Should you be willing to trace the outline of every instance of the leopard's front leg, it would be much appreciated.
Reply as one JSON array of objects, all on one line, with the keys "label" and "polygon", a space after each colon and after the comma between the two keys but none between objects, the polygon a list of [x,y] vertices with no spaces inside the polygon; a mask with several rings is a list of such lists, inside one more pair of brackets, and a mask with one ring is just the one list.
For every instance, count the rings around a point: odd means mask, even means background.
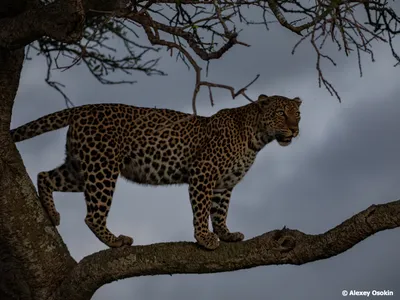
[{"label": "leopard's front leg", "polygon": [[230,242],[238,242],[244,240],[244,235],[240,232],[230,232],[226,224],[228,212],[229,205],[232,191],[232,189],[226,189],[224,190],[214,190],[212,200],[211,217],[213,229],[213,232],[216,233],[221,241]]},{"label": "leopard's front leg", "polygon": [[213,173],[212,166],[210,163],[194,163],[190,171],[189,182],[189,192],[193,215],[194,236],[199,245],[200,245],[207,249],[212,250],[216,249],[219,245],[219,240],[217,235],[209,230],[208,226],[212,201],[213,190],[216,173]]}]

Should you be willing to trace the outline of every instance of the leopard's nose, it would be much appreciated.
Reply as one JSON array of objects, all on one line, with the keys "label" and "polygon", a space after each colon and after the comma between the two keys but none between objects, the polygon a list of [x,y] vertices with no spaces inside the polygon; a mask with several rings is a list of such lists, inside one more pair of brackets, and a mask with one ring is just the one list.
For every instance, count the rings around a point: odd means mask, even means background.
[{"label": "leopard's nose", "polygon": [[296,128],[289,128],[294,138],[295,137],[298,135],[298,129]]}]

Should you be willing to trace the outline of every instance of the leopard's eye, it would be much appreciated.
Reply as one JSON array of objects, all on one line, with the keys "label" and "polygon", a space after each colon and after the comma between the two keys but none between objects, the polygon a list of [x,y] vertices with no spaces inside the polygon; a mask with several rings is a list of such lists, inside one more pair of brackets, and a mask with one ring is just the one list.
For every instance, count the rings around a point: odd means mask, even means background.
[{"label": "leopard's eye", "polygon": [[298,117],[300,116],[300,112],[295,112],[295,116]]},{"label": "leopard's eye", "polygon": [[285,115],[283,114],[285,113],[281,110],[277,111],[277,114],[281,116]]}]

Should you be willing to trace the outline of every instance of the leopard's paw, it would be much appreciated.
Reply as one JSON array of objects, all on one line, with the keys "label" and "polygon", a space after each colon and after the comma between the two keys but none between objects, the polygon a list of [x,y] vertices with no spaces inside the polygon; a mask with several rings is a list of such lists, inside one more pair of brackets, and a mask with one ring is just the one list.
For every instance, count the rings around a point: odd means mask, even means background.
[{"label": "leopard's paw", "polygon": [[226,242],[238,242],[243,240],[245,235],[240,232],[230,232],[226,226],[215,226],[213,231],[217,234],[220,240]]},{"label": "leopard's paw", "polygon": [[107,245],[112,248],[117,248],[125,246],[131,246],[133,243],[133,238],[128,236],[120,235],[112,242],[108,244],[110,245]]},{"label": "leopard's paw", "polygon": [[218,235],[220,240],[226,242],[239,242],[243,240],[244,238],[244,234],[240,232],[229,232],[225,233]]},{"label": "leopard's paw", "polygon": [[205,248],[209,250],[213,250],[219,247],[219,241],[218,237],[215,233],[209,232],[207,233],[200,233],[195,235],[195,239],[197,240],[198,244]]}]

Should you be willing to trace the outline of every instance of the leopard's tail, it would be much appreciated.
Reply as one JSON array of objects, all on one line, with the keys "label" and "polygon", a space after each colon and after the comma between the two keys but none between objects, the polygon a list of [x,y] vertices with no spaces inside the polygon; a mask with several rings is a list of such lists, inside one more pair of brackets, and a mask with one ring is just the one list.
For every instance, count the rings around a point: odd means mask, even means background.
[{"label": "leopard's tail", "polygon": [[42,134],[47,132],[56,130],[60,129],[69,125],[72,117],[81,107],[72,107],[74,108],[69,108],[53,113],[44,116],[36,120],[30,122],[26,124],[11,130],[10,134],[14,142],[19,142]]}]

